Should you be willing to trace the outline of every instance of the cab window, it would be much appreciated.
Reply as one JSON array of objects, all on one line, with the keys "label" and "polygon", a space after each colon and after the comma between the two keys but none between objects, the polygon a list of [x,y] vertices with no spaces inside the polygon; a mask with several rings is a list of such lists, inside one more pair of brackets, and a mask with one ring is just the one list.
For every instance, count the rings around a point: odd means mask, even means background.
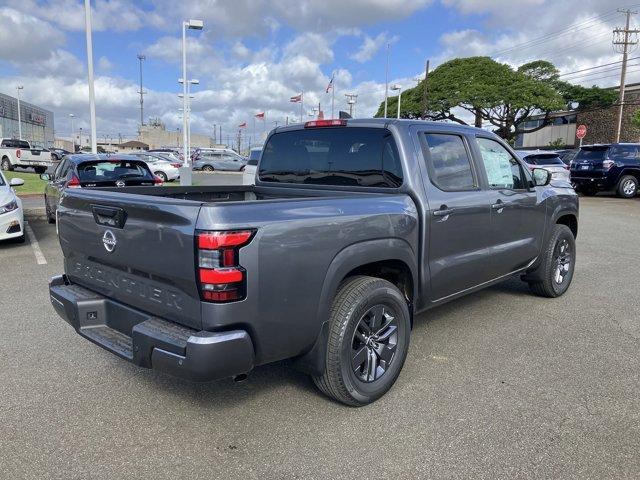
[{"label": "cab window", "polygon": [[526,178],[518,161],[513,157],[509,151],[496,141],[488,138],[478,137],[477,142],[482,158],[482,164],[487,176],[489,187],[493,189],[502,189],[523,190],[527,188]]}]

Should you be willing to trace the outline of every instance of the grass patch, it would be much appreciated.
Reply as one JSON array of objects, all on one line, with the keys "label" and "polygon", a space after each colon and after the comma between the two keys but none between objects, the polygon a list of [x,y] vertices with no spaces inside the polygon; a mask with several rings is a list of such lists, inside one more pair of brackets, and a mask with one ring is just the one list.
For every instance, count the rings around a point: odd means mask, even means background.
[{"label": "grass patch", "polygon": [[16,192],[19,196],[27,194],[43,194],[46,183],[41,179],[38,174],[20,171],[2,172],[9,182],[13,178],[20,178],[25,181],[24,185],[18,187],[14,187]]}]

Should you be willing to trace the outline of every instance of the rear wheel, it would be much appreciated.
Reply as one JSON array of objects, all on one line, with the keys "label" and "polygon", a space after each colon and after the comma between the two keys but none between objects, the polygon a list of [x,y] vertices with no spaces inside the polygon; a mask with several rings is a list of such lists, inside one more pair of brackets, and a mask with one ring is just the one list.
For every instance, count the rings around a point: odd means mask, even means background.
[{"label": "rear wheel", "polygon": [[202,170],[208,172],[213,172],[214,170],[214,168],[213,167],[209,165],[206,165],[202,167]]},{"label": "rear wheel", "polygon": [[47,197],[45,195],[45,212],[47,221],[49,224],[53,224],[56,222],[55,215],[52,214]]},{"label": "rear wheel", "polygon": [[618,195],[624,198],[634,198],[638,191],[638,180],[635,176],[627,175],[622,177],[618,183],[617,190]]},{"label": "rear wheel", "polygon": [[542,254],[542,262],[535,273],[537,280],[529,282],[530,289],[537,295],[550,298],[554,298],[563,295],[570,286],[574,272],[576,256],[575,239],[571,230],[565,225],[556,224],[553,230],[550,238]]},{"label": "rear wheel", "polygon": [[167,176],[164,172],[160,171],[155,172],[153,173],[160,178],[163,182],[167,182],[168,181],[168,177]]},{"label": "rear wheel", "polygon": [[7,158],[9,157],[4,157],[0,163],[0,168],[4,171],[12,171],[13,169],[13,165],[12,167],[10,160]]},{"label": "rear wheel", "polygon": [[392,387],[399,375],[407,355],[410,335],[410,316],[406,300],[400,291],[388,281],[373,277],[357,276],[345,280],[339,289],[331,307],[328,344],[325,359],[325,371],[323,375],[314,377],[314,382],[323,393],[340,402],[350,406],[361,406],[371,403],[382,396]]}]

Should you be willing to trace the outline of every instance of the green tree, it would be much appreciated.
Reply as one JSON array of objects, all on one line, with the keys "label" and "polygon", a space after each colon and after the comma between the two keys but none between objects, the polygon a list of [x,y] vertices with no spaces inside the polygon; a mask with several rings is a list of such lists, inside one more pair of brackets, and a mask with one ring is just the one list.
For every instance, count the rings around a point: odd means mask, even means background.
[{"label": "green tree", "polygon": [[[615,99],[615,93],[594,87],[586,88],[561,81],[557,68],[549,62],[540,60],[525,64],[515,70],[488,57],[457,58],[439,66],[429,75],[426,106],[424,100],[424,79],[415,87],[402,93],[401,118],[423,118],[435,120],[448,120],[467,125],[460,112],[467,111],[473,115],[475,127],[487,123],[493,125],[496,133],[511,143],[518,134],[536,131],[549,124],[551,112],[564,109],[570,104],[577,104],[580,109],[611,105]],[[397,108],[397,97],[389,97],[388,102],[388,115],[392,117]],[[534,116],[544,115],[542,121],[532,128],[525,128],[527,120]],[[375,115],[381,117],[384,113],[383,102]]]}]

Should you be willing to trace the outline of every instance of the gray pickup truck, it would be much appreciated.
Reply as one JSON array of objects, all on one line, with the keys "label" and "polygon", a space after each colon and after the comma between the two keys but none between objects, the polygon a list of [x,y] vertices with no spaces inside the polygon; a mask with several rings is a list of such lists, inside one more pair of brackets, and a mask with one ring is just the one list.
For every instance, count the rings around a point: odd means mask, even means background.
[{"label": "gray pickup truck", "polygon": [[316,121],[273,129],[265,144],[254,186],[224,187],[144,187],[69,189],[62,196],[57,218],[65,272],[50,282],[50,299],[56,311],[82,336],[132,363],[198,382],[228,377],[244,378],[255,366],[286,359],[310,374],[321,391],[340,402],[358,407],[380,398],[395,383],[407,355],[413,318],[426,310],[517,275],[529,284],[534,294],[555,298],[566,292],[574,273],[579,200],[569,184],[552,181],[546,169],[527,169],[505,142],[487,131],[457,125],[407,120],[360,119]]}]

